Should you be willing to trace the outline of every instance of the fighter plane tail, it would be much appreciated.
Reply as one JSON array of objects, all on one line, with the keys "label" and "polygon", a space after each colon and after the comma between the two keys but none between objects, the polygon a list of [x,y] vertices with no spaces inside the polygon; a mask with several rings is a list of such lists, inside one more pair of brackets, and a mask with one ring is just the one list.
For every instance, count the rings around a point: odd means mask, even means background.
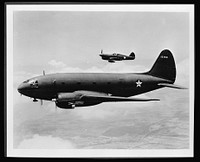
[{"label": "fighter plane tail", "polygon": [[166,49],[162,51],[158,57],[156,61],[151,69],[148,73],[150,75],[158,77],[172,81],[172,83],[174,83],[176,78],[176,70],[175,61],[173,56],[171,52],[167,49]]},{"label": "fighter plane tail", "polygon": [[134,52],[131,52],[129,56],[134,57],[135,57],[135,56]]}]

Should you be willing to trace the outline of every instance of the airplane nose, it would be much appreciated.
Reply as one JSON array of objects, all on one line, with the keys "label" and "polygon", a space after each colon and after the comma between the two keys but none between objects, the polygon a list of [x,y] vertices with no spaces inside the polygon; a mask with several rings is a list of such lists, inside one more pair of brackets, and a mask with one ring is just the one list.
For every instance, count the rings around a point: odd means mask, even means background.
[{"label": "airplane nose", "polygon": [[18,87],[17,89],[19,93],[24,94],[26,89],[28,88],[28,85],[25,83],[21,83]]},{"label": "airplane nose", "polygon": [[22,92],[24,87],[22,82],[18,87],[17,89],[20,94]]}]

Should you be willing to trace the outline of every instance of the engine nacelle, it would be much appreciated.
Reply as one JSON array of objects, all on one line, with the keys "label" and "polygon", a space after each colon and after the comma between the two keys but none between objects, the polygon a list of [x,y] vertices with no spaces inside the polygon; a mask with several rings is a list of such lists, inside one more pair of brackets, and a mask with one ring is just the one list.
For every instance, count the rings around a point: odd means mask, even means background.
[{"label": "engine nacelle", "polygon": [[79,100],[80,100],[81,94],[73,93],[59,93],[57,98],[56,101],[56,106],[60,107],[58,108],[70,109],[74,109],[76,105],[75,102]]},{"label": "engine nacelle", "polygon": [[56,100],[55,98],[54,100],[56,104],[59,108],[68,109],[74,109],[75,107],[90,106],[91,106],[101,103],[100,101],[86,101],[81,99],[82,95],[83,97],[83,92],[81,93],[73,92],[75,93],[59,93]]},{"label": "engine nacelle", "polygon": [[71,101],[69,102],[75,101],[80,99],[81,95],[80,94],[70,93],[59,93],[57,98],[57,102],[68,102]]},{"label": "engine nacelle", "polygon": [[67,102],[56,102],[56,106],[60,107],[58,108],[69,109],[74,109],[75,108],[75,104]]}]

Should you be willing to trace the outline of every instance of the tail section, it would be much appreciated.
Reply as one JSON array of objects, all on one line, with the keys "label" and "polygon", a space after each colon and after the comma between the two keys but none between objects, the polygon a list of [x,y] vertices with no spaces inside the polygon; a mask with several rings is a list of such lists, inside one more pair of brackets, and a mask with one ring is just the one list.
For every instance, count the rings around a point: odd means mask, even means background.
[{"label": "tail section", "polygon": [[158,77],[172,81],[174,84],[176,77],[176,70],[174,58],[172,54],[169,50],[166,49],[162,51],[158,57],[156,61],[151,69],[148,73],[150,75]]},{"label": "tail section", "polygon": [[135,57],[135,56],[134,52],[131,52],[129,56],[134,57]]}]

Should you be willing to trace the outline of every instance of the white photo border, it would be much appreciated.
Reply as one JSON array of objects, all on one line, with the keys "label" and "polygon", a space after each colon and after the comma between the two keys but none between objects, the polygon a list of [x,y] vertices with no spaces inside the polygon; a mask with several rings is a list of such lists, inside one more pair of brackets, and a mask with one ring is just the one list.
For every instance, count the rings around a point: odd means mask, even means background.
[{"label": "white photo border", "polygon": [[[47,5],[40,4],[34,5],[15,5],[7,4],[6,7],[6,42],[7,60],[6,64],[7,72],[7,115],[7,156],[10,157],[193,157],[194,131],[194,5],[62,5],[58,4],[58,5],[53,4]],[[189,86],[190,94],[190,142],[189,149],[142,149],[138,150],[112,149],[72,149],[66,150],[59,149],[55,150],[41,149],[14,149],[13,146],[13,82],[13,11],[109,11],[118,12],[122,11],[131,12],[189,12],[190,30],[190,42],[189,48],[190,70],[190,88]]]}]

